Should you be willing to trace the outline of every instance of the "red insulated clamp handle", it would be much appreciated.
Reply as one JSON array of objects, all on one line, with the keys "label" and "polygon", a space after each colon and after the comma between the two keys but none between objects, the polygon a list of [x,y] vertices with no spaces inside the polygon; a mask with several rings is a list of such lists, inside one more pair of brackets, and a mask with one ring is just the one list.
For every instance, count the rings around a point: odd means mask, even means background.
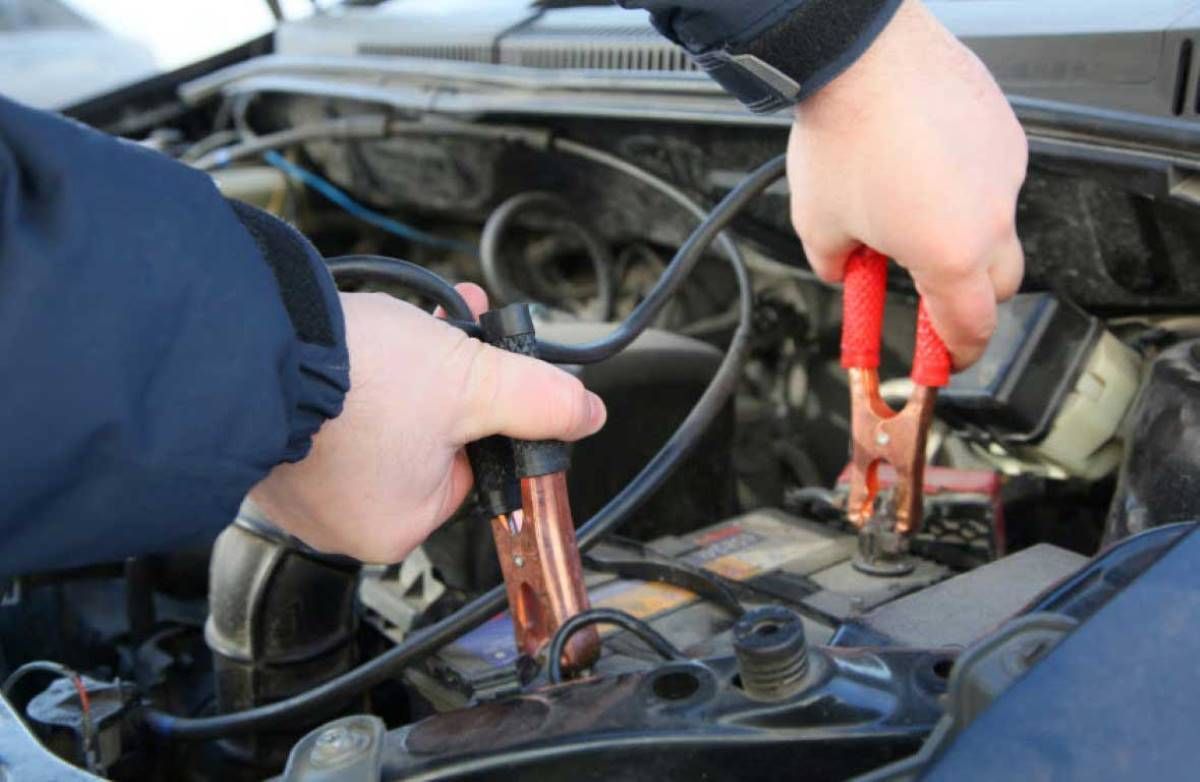
[{"label": "red insulated clamp handle", "polygon": [[942,387],[948,384],[951,370],[951,358],[948,350],[932,324],[923,300],[920,300],[918,310],[916,336],[911,377],[915,384],[930,387]]},{"label": "red insulated clamp handle", "polygon": [[[841,363],[844,368],[875,369],[879,366],[887,277],[887,258],[866,246],[854,250],[846,264],[843,293],[843,319],[841,341]],[[911,377],[916,384],[931,387],[944,387],[949,381],[951,366],[950,354],[933,326],[923,300],[919,303],[916,336]]]},{"label": "red insulated clamp handle", "polygon": [[880,362],[880,351],[886,291],[887,261],[886,257],[864,246],[854,251],[848,259],[845,270],[843,289],[843,317],[841,341],[841,363],[845,369],[876,369]]}]

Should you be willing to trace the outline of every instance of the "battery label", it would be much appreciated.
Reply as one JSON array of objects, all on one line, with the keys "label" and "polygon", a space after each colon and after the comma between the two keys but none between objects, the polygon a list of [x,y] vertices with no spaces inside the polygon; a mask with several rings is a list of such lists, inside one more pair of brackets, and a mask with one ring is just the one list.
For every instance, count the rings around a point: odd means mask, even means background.
[{"label": "battery label", "polygon": [[739,522],[725,525],[701,534],[694,540],[701,548],[684,557],[685,561],[734,581],[745,581],[763,573],[771,571],[808,553],[814,544],[809,540],[799,539],[782,523],[768,517],[749,517]]},{"label": "battery label", "polygon": [[757,533],[742,530],[738,530],[735,534],[718,540],[684,557],[685,561],[694,565],[704,567],[714,561],[735,553],[743,551],[757,545],[765,539]]},{"label": "battery label", "polygon": [[[667,584],[620,579],[601,586],[592,592],[591,601],[594,606],[617,609],[643,619],[655,616],[685,605],[696,599],[696,595],[690,591]],[[609,625],[602,625],[597,628],[602,635],[616,632],[620,629]]]}]

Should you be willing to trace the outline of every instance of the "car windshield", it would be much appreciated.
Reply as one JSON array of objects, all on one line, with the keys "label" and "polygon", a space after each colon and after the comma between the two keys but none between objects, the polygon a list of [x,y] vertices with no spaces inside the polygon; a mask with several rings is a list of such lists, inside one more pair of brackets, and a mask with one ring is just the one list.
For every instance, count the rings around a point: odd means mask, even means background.
[{"label": "car windshield", "polygon": [[[270,31],[276,23],[266,0],[35,0],[0,0],[0,94],[42,108],[62,108],[116,88],[205,59]],[[303,0],[284,0],[279,4],[289,19],[312,12],[316,4]]]}]

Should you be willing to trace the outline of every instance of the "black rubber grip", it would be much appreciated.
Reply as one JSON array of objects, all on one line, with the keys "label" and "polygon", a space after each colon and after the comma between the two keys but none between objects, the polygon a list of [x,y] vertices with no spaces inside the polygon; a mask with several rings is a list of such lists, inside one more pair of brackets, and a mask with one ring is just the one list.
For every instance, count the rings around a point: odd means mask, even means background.
[{"label": "black rubber grip", "polygon": [[475,479],[475,487],[480,503],[491,518],[508,514],[522,507],[522,501],[514,467],[512,446],[508,438],[496,435],[467,444],[466,449]]},{"label": "black rubber grip", "polygon": [[[507,351],[538,358],[537,343],[533,324],[527,304],[513,304],[483,314],[479,320],[488,343]],[[570,462],[568,446],[563,442],[551,440],[538,441],[514,440],[512,445],[517,477],[522,478],[540,476],[564,471],[568,469]]]}]

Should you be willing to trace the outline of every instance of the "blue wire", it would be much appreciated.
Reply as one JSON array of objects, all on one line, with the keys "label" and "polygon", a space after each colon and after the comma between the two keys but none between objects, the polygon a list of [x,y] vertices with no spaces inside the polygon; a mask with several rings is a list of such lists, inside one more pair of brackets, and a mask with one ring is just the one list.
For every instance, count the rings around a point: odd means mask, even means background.
[{"label": "blue wire", "polygon": [[434,247],[466,252],[476,256],[477,248],[469,243],[432,235],[375,211],[357,202],[329,181],[310,171],[292,163],[275,151],[268,151],[263,156],[266,162],[301,182],[347,212],[363,221],[402,238]]}]

